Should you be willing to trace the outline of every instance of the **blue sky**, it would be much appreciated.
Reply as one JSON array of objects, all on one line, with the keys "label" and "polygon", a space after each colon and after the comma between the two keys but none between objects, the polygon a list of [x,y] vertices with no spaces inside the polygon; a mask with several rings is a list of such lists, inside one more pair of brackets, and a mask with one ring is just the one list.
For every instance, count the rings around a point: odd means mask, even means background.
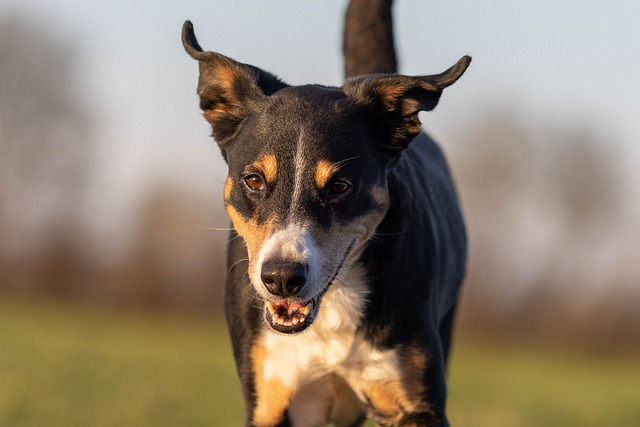
[{"label": "blue sky", "polygon": [[[114,200],[113,206],[125,206],[150,182],[160,180],[198,182],[208,192],[212,181],[218,186],[226,174],[216,146],[209,138],[209,129],[197,110],[195,92],[197,65],[181,50],[180,31],[183,20],[191,18],[202,46],[274,72],[289,83],[340,84],[342,64],[340,45],[345,0],[220,0],[167,2],[122,0],[98,1],[76,0],[0,0],[0,14],[17,13],[53,30],[61,39],[75,43],[78,62],[78,83],[83,102],[96,118],[96,136],[100,142],[103,163],[95,184]],[[514,109],[541,126],[572,121],[582,122],[611,137],[611,144],[621,144],[637,161],[640,133],[640,3],[636,0],[602,1],[477,1],[395,0],[396,40],[403,74],[429,74],[443,71],[466,53],[475,59],[464,79],[446,92],[438,109],[425,118],[426,128],[445,144],[465,121],[476,120],[495,107]]]}]

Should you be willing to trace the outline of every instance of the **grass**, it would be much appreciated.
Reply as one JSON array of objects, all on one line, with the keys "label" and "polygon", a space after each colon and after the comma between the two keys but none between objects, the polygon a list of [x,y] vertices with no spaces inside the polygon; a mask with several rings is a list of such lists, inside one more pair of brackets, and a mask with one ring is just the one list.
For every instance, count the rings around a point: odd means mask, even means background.
[{"label": "grass", "polygon": [[222,322],[212,318],[128,312],[110,312],[72,305],[0,299],[0,426],[230,426],[241,425],[239,418],[242,402]]},{"label": "grass", "polygon": [[[215,426],[226,427],[243,425],[243,406],[223,322],[216,318],[160,313],[143,313],[132,311],[106,311],[84,306],[11,298],[0,295],[0,426]],[[449,415],[453,426],[529,427],[538,426],[640,426],[640,360],[623,356],[592,355],[522,346],[492,345],[462,339],[455,348],[451,365]]]},{"label": "grass", "polygon": [[640,360],[636,357],[620,355],[586,354],[570,350],[535,349],[530,345],[518,346],[475,344],[462,342],[456,347],[450,370],[450,382],[449,414],[453,426],[569,427],[604,426],[640,426]]}]

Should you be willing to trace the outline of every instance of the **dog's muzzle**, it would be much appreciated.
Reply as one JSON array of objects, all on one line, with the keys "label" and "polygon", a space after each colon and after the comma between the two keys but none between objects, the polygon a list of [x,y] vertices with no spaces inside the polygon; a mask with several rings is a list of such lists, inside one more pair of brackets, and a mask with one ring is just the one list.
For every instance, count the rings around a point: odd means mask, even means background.
[{"label": "dog's muzzle", "polygon": [[295,262],[264,262],[261,273],[261,279],[265,287],[270,294],[281,299],[272,299],[266,300],[264,314],[267,324],[274,330],[282,333],[291,334],[301,332],[311,326],[318,314],[321,300],[335,280],[355,242],[355,239],[347,249],[340,262],[324,288],[314,297],[305,301],[296,298],[306,283],[308,275],[308,265]]},{"label": "dog's muzzle", "polygon": [[277,297],[282,297],[286,298],[294,296],[298,294],[307,281],[307,277],[309,268],[307,264],[296,262],[265,261],[262,266],[261,273],[261,279],[265,287],[269,293]]},{"label": "dog's muzzle", "polygon": [[307,282],[309,268],[307,264],[296,262],[289,262],[270,260],[263,263],[261,271],[261,279],[264,286],[270,294],[281,299],[265,301],[265,317],[268,323],[274,330],[284,333],[292,333],[299,332],[307,328],[313,321],[317,313],[317,298],[302,302],[289,299],[297,296]]},{"label": "dog's muzzle", "polygon": [[300,292],[306,283],[309,268],[307,264],[296,262],[267,261],[262,264],[261,277],[262,283],[268,292],[275,297],[284,298],[265,302],[265,317],[270,326],[277,331],[285,333],[293,333],[302,331],[311,324],[317,312],[314,308],[318,305],[312,300],[305,302],[297,302],[286,299],[294,297]]}]

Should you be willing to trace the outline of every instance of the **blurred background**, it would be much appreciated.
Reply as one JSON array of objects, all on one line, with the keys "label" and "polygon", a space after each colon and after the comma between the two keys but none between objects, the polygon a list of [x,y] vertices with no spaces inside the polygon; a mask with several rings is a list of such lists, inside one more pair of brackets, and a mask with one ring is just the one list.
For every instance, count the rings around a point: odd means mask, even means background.
[{"label": "blurred background", "polygon": [[[180,32],[183,20],[191,18],[202,46],[276,73],[288,83],[342,84],[341,36],[346,0],[184,1],[167,4],[152,1],[0,0],[0,425],[242,425],[242,406],[221,313],[227,235],[228,221],[221,202],[226,167],[197,107],[197,65],[182,50]],[[397,0],[394,9],[396,40],[402,74],[438,74],[466,53],[475,58],[467,74],[445,93],[437,110],[421,116],[426,130],[440,143],[449,158],[467,220],[470,243],[469,273],[462,298],[450,377],[450,413],[455,425],[520,426],[640,425],[640,147],[640,2],[621,0],[612,5],[594,1],[537,2]]]}]

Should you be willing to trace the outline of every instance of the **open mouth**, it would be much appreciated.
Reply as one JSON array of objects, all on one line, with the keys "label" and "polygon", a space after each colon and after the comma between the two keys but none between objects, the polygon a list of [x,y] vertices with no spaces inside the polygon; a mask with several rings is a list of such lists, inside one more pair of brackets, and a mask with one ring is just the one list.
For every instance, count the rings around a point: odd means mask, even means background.
[{"label": "open mouth", "polygon": [[321,299],[326,293],[332,285],[355,242],[355,239],[347,249],[339,265],[323,290],[317,295],[309,300],[301,302],[292,301],[285,299],[273,301],[265,300],[265,318],[270,327],[275,330],[282,333],[291,334],[301,332],[311,326],[318,314]]},{"label": "open mouth", "polygon": [[317,315],[319,304],[319,296],[306,302],[294,302],[286,300],[270,301],[266,301],[265,306],[265,317],[270,326],[276,331],[284,333],[295,333],[303,331],[312,324]]}]

